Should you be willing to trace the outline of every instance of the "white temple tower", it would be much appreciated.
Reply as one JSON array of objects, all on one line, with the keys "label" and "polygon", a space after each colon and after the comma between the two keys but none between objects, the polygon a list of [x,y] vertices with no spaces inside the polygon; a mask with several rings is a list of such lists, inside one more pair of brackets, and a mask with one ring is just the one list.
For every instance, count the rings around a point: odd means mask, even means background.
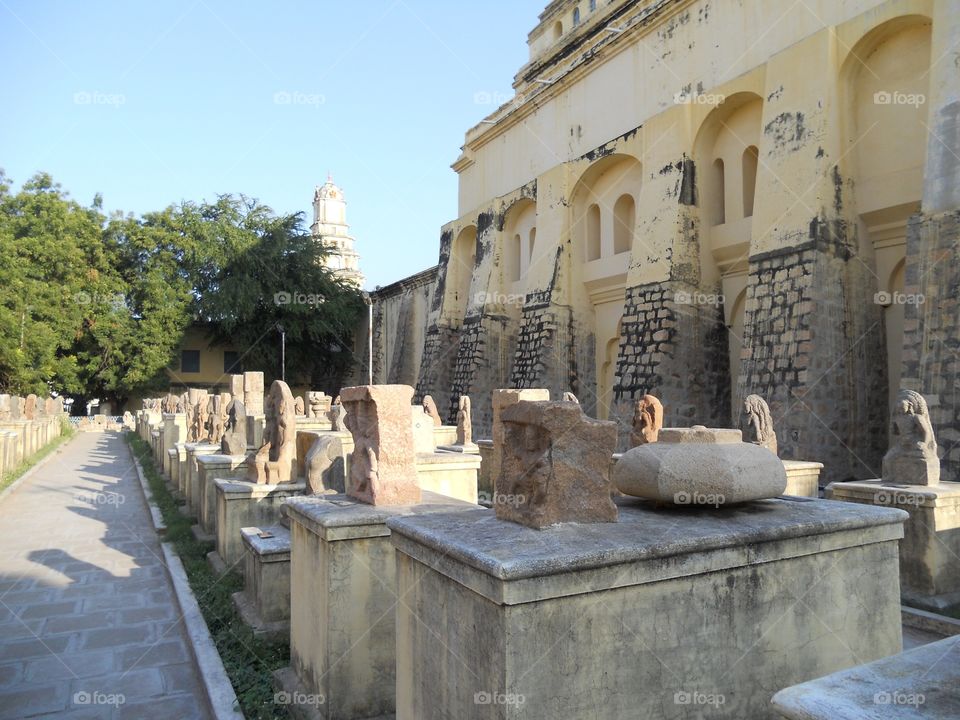
[{"label": "white temple tower", "polygon": [[313,237],[321,240],[330,251],[323,264],[341,277],[361,288],[365,279],[359,267],[360,257],[354,247],[355,240],[349,233],[349,227],[346,222],[346,203],[341,189],[333,181],[329,173],[326,183],[315,189],[313,202],[314,212],[314,221],[310,228]]}]

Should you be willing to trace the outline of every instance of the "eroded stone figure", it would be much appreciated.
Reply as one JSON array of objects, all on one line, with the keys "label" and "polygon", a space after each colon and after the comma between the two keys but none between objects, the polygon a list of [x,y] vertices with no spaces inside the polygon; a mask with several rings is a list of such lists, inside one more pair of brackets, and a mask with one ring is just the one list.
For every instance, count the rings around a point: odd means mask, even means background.
[{"label": "eroded stone figure", "polygon": [[28,420],[32,420],[36,419],[37,407],[37,396],[31,393],[25,398],[24,405],[24,412],[23,417]]},{"label": "eroded stone figure", "polygon": [[646,394],[634,402],[634,412],[630,442],[631,447],[636,447],[643,444],[658,442],[659,433],[663,426],[663,419],[664,413],[662,403],[655,396]]},{"label": "eroded stone figure", "polygon": [[765,447],[777,455],[777,437],[773,425],[772,415],[766,402],[760,395],[752,394],[744,398],[743,412],[741,418],[741,427],[744,441]]},{"label": "eroded stone figure", "polygon": [[307,453],[304,462],[307,486],[310,494],[344,493],[346,488],[345,481],[345,457],[342,437],[327,434],[317,438]]},{"label": "eroded stone figure", "polygon": [[579,404],[579,400],[575,394],[569,391],[563,392],[562,401],[565,402],[570,402],[574,403]]},{"label": "eroded stone figure", "polygon": [[296,416],[301,417],[305,415],[305,410],[303,398],[297,396],[294,401],[294,408]]},{"label": "eroded stone figure", "polygon": [[228,405],[226,413],[227,417],[221,442],[221,452],[227,455],[238,456],[246,454],[248,444],[247,437],[247,428],[245,407],[240,397],[234,397]]},{"label": "eroded stone figure", "polygon": [[346,388],[342,392],[342,405],[346,411],[345,424],[353,436],[354,444],[347,482],[347,494],[374,505],[418,504],[421,495],[416,473],[416,459],[411,418],[412,387],[401,385],[372,385]]},{"label": "eroded stone figure", "polygon": [[501,418],[505,434],[503,461],[495,487],[494,506],[497,518],[512,521],[538,529],[561,522],[615,522],[618,516],[617,509],[611,498],[610,462],[617,440],[617,424],[586,417],[578,404],[567,402],[521,402],[504,409]]},{"label": "eroded stone figure", "polygon": [[926,401],[920,393],[902,388],[891,411],[891,445],[882,462],[882,480],[886,483],[921,485],[932,485],[940,483],[940,461],[937,454],[937,445]]},{"label": "eroded stone figure", "polygon": [[337,396],[336,401],[332,404],[330,409],[327,414],[331,424],[331,431],[345,432],[347,429],[345,422],[346,410],[340,401],[340,396]]},{"label": "eroded stone figure", "polygon": [[461,395],[458,401],[457,426],[456,444],[465,446],[472,444],[472,429],[471,402],[469,396],[465,395]]},{"label": "eroded stone figure", "polygon": [[293,474],[293,465],[296,452],[296,420],[294,399],[287,384],[277,379],[271,385],[269,394],[264,400],[265,422],[263,436],[263,443],[256,453],[247,460],[248,469],[247,476],[248,480],[260,484],[275,484],[291,482]]},{"label": "eroded stone figure", "polygon": [[432,419],[435,426],[442,426],[442,420],[435,402],[431,395],[426,395],[423,400],[423,407],[425,411]]}]

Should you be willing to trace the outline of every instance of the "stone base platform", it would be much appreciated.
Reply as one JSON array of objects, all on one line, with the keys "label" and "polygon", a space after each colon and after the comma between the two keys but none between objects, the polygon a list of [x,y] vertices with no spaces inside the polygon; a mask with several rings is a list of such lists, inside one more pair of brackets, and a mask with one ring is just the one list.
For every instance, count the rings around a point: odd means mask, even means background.
[{"label": "stone base platform", "polygon": [[772,704],[779,717],[795,720],[842,720],[924,718],[931,720],[954,720],[960,716],[960,637],[954,636],[889,657],[842,671],[782,690],[773,697]]},{"label": "stone base platform", "polygon": [[216,493],[217,520],[215,530],[217,552],[227,568],[237,568],[244,560],[245,553],[242,529],[248,527],[259,527],[278,524],[282,516],[282,506],[290,498],[304,494],[306,486],[304,481],[278,484],[258,484],[240,481],[217,479],[213,481]]},{"label": "stone base platform", "polygon": [[421,489],[473,504],[478,503],[478,477],[481,465],[480,454],[445,452],[417,453],[416,462],[417,482]]},{"label": "stone base platform", "polygon": [[405,600],[396,607],[396,715],[405,720],[519,718],[526,720],[586,720],[732,718],[773,718],[769,700],[778,689],[901,651],[897,548],[906,514],[889,508],[861,507],[815,499],[777,498],[727,507],[657,507],[645,501],[618,498],[618,523],[564,524],[537,530],[504,521],[481,509],[388,519],[396,560],[396,593]]},{"label": "stone base platform", "polygon": [[[391,717],[395,707],[396,647],[395,609],[401,604],[395,585],[396,558],[386,522],[389,518],[469,509],[473,506],[424,490],[419,506],[370,506],[342,494],[288,499],[285,507],[291,534],[290,593],[290,667],[275,673],[276,684],[293,698],[322,699],[323,703],[294,703],[288,708],[296,718],[336,718],[343,720]],[[465,616],[457,622],[471,622]]]},{"label": "stone base platform", "polygon": [[810,497],[815,498],[819,496],[819,478],[823,467],[823,463],[792,460],[782,460],[787,476],[787,485],[783,495]]},{"label": "stone base platform", "polygon": [[256,636],[280,639],[289,637],[290,603],[290,562],[291,542],[289,530],[280,524],[263,527],[244,527],[241,532],[245,552],[244,571],[244,590],[233,595],[233,600],[243,619],[253,630]]},{"label": "stone base platform", "polygon": [[960,604],[960,483],[945,482],[929,486],[886,484],[879,480],[829,484],[826,490],[826,498],[847,502],[898,508],[907,512],[909,517],[904,526],[904,537],[900,545],[900,577],[901,593],[904,604],[938,613]]}]

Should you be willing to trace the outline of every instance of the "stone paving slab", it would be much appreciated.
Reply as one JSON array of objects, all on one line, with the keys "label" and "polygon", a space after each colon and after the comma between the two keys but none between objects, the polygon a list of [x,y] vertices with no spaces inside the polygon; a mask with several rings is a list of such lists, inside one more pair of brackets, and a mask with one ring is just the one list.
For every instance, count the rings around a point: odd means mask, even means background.
[{"label": "stone paving slab", "polygon": [[209,709],[159,544],[126,444],[118,433],[80,433],[61,452],[0,502],[0,720],[7,718],[210,718]]}]

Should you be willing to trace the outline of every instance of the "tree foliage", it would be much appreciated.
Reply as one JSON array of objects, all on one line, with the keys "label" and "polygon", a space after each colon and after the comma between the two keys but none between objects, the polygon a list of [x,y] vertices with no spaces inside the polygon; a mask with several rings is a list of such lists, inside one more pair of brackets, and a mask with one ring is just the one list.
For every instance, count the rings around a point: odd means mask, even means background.
[{"label": "tree foliage", "polygon": [[[88,208],[71,199],[47,174],[38,174],[14,193],[0,170],[0,390],[22,394],[54,390],[83,399],[98,397],[120,403],[131,394],[168,387],[167,370],[189,324],[197,322],[208,329],[210,342],[230,344],[242,350],[244,366],[279,377],[281,370],[277,323],[286,330],[286,377],[319,384],[349,367],[352,332],[363,308],[362,295],[320,265],[325,249],[304,230],[302,215],[277,216],[266,206],[242,196],[221,196],[215,203],[185,203],[141,216],[103,216],[98,197]],[[311,298],[304,304],[283,301],[287,298]]]}]

